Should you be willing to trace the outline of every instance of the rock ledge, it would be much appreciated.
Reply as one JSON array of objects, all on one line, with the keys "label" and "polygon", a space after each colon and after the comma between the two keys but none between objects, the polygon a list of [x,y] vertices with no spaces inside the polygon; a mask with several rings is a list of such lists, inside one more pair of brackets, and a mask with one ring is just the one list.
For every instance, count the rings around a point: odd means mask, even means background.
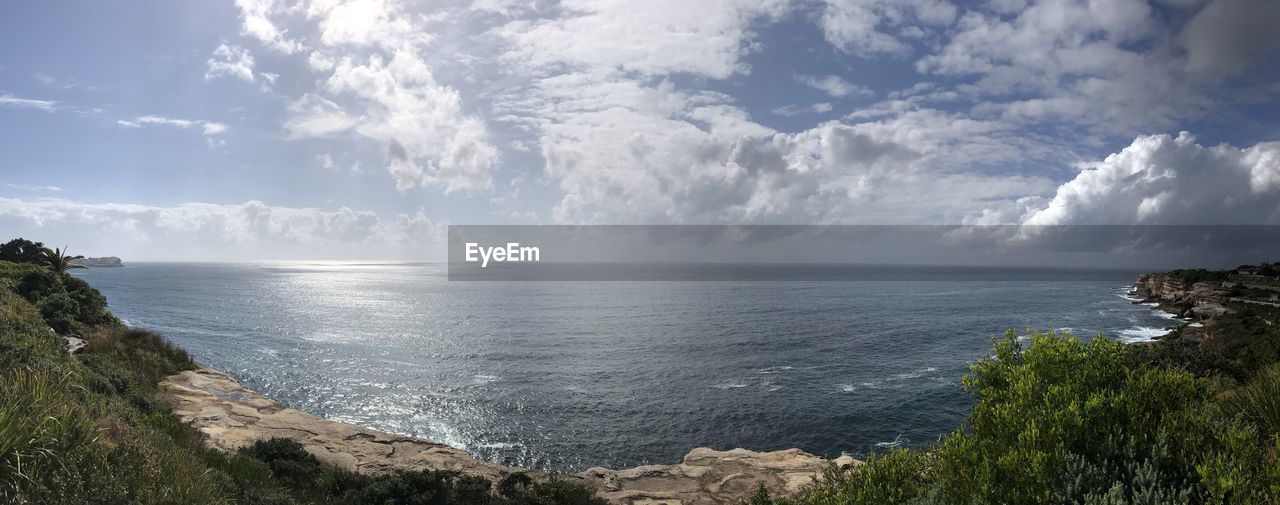
[{"label": "rock ledge", "polygon": [[[310,453],[327,464],[365,473],[432,468],[455,470],[496,480],[507,474],[523,471],[538,479],[548,477],[545,472],[519,469],[481,461],[465,451],[424,439],[387,433],[330,420],[287,407],[242,386],[228,374],[205,367],[169,376],[160,384],[163,400],[179,417],[206,435],[208,445],[231,452],[259,440],[278,437],[296,440]],[[680,464],[644,466],[620,470],[596,467],[566,478],[593,486],[611,503],[622,505],[711,505],[732,504],[754,492],[760,482],[775,496],[793,493],[819,476],[822,469],[832,463],[844,466],[860,463],[846,456],[832,461],[794,449],[766,452],[737,449],[722,451],[698,447],[686,455]]]}]

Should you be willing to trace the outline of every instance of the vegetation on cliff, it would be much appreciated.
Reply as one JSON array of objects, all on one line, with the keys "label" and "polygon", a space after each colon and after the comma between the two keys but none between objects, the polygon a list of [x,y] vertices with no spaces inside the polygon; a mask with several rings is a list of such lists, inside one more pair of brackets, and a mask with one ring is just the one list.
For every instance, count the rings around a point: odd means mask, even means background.
[{"label": "vegetation on cliff", "polygon": [[[124,327],[106,308],[106,300],[98,291],[49,262],[34,243],[4,245],[5,255],[23,262],[0,261],[0,503],[167,503],[247,503],[254,504],[333,503],[523,505],[604,504],[586,488],[558,480],[535,482],[517,473],[497,483],[478,477],[431,470],[368,476],[322,466],[295,442],[271,439],[232,454],[206,447],[201,433],[183,423],[158,401],[157,384],[161,378],[195,366],[186,353],[153,333]],[[74,333],[87,340],[87,347],[71,356],[65,336]]]},{"label": "vegetation on cliff", "polygon": [[[1187,292],[1198,286],[1196,303],[1225,304],[1227,312],[1206,323],[1194,337],[1179,330],[1149,346],[1131,346],[1100,338],[1084,341],[1065,334],[1032,332],[1026,346],[1012,333],[995,341],[994,354],[975,364],[962,383],[978,400],[963,426],[929,446],[871,454],[864,465],[828,470],[822,479],[797,496],[772,500],[758,493],[752,505],[899,504],[1259,504],[1280,503],[1280,462],[1276,455],[1280,432],[1280,307],[1270,304],[1274,294],[1220,286],[1234,277],[1228,272],[1181,270],[1165,274]],[[1248,267],[1252,275],[1274,275],[1274,266]]]}]

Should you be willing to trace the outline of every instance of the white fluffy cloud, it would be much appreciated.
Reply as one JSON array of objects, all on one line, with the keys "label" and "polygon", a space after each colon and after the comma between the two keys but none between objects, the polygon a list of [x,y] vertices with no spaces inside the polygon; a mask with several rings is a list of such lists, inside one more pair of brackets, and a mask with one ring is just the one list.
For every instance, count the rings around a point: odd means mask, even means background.
[{"label": "white fluffy cloud", "polygon": [[223,43],[218,46],[206,63],[207,69],[205,76],[205,80],[211,80],[220,76],[228,76],[238,78],[250,82],[254,82],[254,60],[247,50],[241,47]]},{"label": "white fluffy cloud", "polygon": [[326,90],[334,95],[354,97],[364,108],[365,114],[355,125],[355,132],[385,144],[390,162],[388,170],[395,177],[397,189],[406,190],[419,185],[441,185],[446,192],[492,188],[489,170],[497,160],[498,150],[488,143],[487,130],[479,118],[464,114],[457,90],[437,84],[429,67],[415,53],[398,49],[387,62],[376,54],[363,65],[346,58],[338,62],[325,84]]},{"label": "white fluffy cloud", "polygon": [[273,49],[289,54],[301,51],[305,48],[300,42],[287,38],[285,32],[278,28],[271,15],[279,13],[286,9],[279,0],[236,0],[236,6],[241,10],[242,28],[242,33],[255,38]]},{"label": "white fluffy cloud", "polygon": [[257,200],[235,205],[192,203],[169,206],[80,202],[62,199],[41,199],[25,200],[0,197],[0,223],[15,234],[36,237],[48,242],[73,244],[76,250],[88,254],[124,256],[128,259],[269,259],[304,258],[319,254],[362,258],[421,259],[437,251],[413,248],[420,245],[439,244],[445,239],[445,226],[428,219],[420,209],[415,215],[400,215],[390,222],[383,222],[375,213],[342,207],[334,210],[269,206]]},{"label": "white fluffy cloud", "polygon": [[955,20],[958,10],[952,3],[944,0],[825,0],[819,22],[827,41],[844,52],[866,57],[881,55],[904,57],[913,53],[912,42],[929,36],[925,29],[932,31],[949,25]]},{"label": "white fluffy cloud", "polygon": [[[467,111],[456,88],[439,82],[426,58],[433,38],[427,28],[433,17],[407,11],[402,3],[390,0],[313,0],[288,6],[270,1],[239,0],[245,32],[287,53],[301,51],[304,41],[312,47],[306,56],[307,67],[321,76],[316,88],[293,100],[283,126],[289,139],[323,137],[349,131],[374,142],[385,152],[386,167],[400,192],[419,187],[440,187],[445,193],[486,190],[492,187],[491,171],[499,158],[499,150],[490,143],[487,125],[474,113]],[[300,39],[286,38],[280,22],[289,22],[311,37]]]},{"label": "white fluffy cloud", "polygon": [[1137,137],[1131,145],[1101,161],[1084,164],[1076,177],[1060,186],[1050,199],[1029,198],[998,204],[967,222],[984,224],[1015,223],[1036,225],[1083,224],[1280,224],[1280,142],[1261,142],[1245,149],[1227,145],[1205,146],[1198,144],[1191,134],[1183,132],[1176,136],[1154,135]]}]

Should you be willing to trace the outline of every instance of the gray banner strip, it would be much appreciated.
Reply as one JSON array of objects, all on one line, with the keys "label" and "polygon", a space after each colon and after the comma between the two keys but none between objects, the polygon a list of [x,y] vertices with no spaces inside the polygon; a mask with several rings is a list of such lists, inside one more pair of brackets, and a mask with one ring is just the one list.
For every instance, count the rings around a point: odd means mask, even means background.
[{"label": "gray banner strip", "polygon": [[1112,226],[1108,225],[1046,226],[694,225],[597,225],[455,225],[448,228],[448,277],[455,281],[736,281],[1049,280],[1076,280],[1129,277],[1135,272],[1187,267],[1225,268],[1280,259],[1280,226]]}]

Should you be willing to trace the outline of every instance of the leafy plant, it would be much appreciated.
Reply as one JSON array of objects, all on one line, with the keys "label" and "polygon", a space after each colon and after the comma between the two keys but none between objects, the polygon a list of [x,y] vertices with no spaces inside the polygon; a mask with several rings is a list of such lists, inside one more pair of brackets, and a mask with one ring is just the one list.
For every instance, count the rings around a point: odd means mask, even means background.
[{"label": "leafy plant", "polygon": [[82,265],[73,263],[73,260],[84,259],[83,255],[70,256],[66,254],[66,247],[50,249],[46,247],[41,250],[41,259],[43,263],[56,273],[64,273],[70,269],[82,269],[87,268]]}]

